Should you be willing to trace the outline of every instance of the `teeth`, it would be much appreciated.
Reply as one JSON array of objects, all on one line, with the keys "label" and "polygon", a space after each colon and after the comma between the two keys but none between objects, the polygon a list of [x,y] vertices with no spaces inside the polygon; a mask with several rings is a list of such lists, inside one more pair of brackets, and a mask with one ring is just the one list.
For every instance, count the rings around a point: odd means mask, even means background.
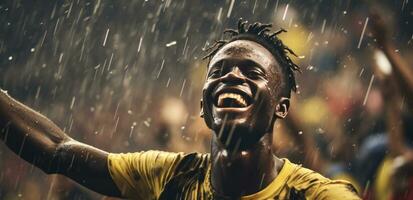
[{"label": "teeth", "polygon": [[224,99],[229,98],[236,100],[241,106],[246,107],[247,105],[246,101],[241,95],[234,93],[223,93],[219,95],[218,100],[218,106],[223,106],[224,102]]}]

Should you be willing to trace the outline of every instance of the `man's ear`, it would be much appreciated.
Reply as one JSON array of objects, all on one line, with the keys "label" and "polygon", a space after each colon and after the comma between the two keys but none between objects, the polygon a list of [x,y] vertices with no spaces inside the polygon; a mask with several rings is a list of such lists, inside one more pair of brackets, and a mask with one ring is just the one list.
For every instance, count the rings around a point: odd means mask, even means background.
[{"label": "man's ear", "polygon": [[203,118],[204,116],[203,105],[203,101],[201,98],[200,103],[200,117]]},{"label": "man's ear", "polygon": [[279,118],[283,119],[287,116],[290,104],[290,99],[285,97],[281,97],[281,98],[278,104],[277,103],[275,114],[277,118]]}]

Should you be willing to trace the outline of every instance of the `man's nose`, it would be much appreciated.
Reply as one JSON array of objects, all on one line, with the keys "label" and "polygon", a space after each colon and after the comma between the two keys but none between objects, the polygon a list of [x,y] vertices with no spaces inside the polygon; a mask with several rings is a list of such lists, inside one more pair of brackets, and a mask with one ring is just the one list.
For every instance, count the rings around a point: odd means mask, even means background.
[{"label": "man's nose", "polygon": [[222,81],[224,82],[228,82],[236,84],[244,83],[245,81],[245,77],[242,73],[240,69],[236,66],[235,66],[231,68],[231,70],[222,77]]}]

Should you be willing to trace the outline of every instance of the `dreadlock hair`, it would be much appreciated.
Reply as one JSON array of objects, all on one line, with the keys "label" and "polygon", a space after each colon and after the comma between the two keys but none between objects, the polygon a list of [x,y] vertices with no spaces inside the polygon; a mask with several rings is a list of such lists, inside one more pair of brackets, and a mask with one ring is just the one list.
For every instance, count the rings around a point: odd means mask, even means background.
[{"label": "dreadlock hair", "polygon": [[291,49],[284,45],[282,41],[277,37],[280,33],[287,32],[286,30],[282,29],[272,33],[270,33],[270,29],[268,29],[272,27],[272,24],[265,24],[258,22],[248,24],[248,21],[244,21],[241,17],[238,22],[237,29],[226,29],[224,32],[224,39],[226,34],[230,35],[228,39],[218,40],[214,42],[211,46],[206,49],[207,55],[202,58],[211,60],[211,59],[223,46],[233,41],[238,40],[248,40],[256,42],[262,45],[271,52],[279,63],[281,67],[282,72],[284,75],[285,87],[283,88],[283,92],[285,96],[290,97],[291,91],[297,92],[297,87],[295,79],[294,72],[295,71],[301,72],[299,66],[294,63],[287,54],[291,54],[297,57],[297,56]]}]

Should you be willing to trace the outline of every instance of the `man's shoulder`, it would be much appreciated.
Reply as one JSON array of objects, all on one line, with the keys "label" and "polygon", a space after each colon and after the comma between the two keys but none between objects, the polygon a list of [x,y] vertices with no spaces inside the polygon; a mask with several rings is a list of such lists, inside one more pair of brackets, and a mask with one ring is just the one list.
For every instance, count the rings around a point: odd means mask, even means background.
[{"label": "man's shoulder", "polygon": [[111,153],[108,157],[108,168],[111,176],[124,197],[135,199],[153,199],[153,197],[158,197],[161,193],[170,194],[174,192],[181,192],[182,194],[184,188],[192,188],[193,185],[188,185],[188,180],[193,180],[196,182],[201,182],[205,174],[209,161],[209,154],[197,153],[179,153],[155,150],[147,150],[149,151],[144,151],[129,153]]},{"label": "man's shoulder", "polygon": [[[175,174],[182,172],[204,169],[208,168],[210,159],[210,153],[190,152],[175,152],[156,150],[148,150],[144,151],[132,153],[127,153],[132,157],[140,157],[140,159],[144,158],[144,160],[151,160],[154,162],[168,160],[166,163],[173,163],[174,167]],[[164,164],[165,162],[160,162]],[[163,167],[168,167],[167,165]],[[158,166],[161,167],[163,166]]]},{"label": "man's shoulder", "polygon": [[[332,180],[311,169],[304,167],[300,164],[296,164],[289,161],[285,159],[286,160],[286,164],[289,165],[290,171],[289,177],[287,181],[288,186],[293,186],[298,189],[304,189],[310,187],[314,185],[325,184],[337,181],[338,180]],[[339,181],[337,182],[344,183],[348,183],[350,182],[344,181]]]},{"label": "man's shoulder", "polygon": [[287,160],[287,164],[291,168],[287,182],[287,186],[294,189],[298,191],[306,191],[306,196],[315,196],[319,197],[323,196],[327,196],[329,197],[342,194],[343,195],[351,197],[352,198],[344,198],[347,199],[358,199],[356,190],[354,186],[350,182],[343,180],[333,180],[325,177],[319,173],[313,170],[306,168],[301,165],[292,163]]},{"label": "man's shoulder", "polygon": [[286,160],[285,164],[291,166],[289,166],[290,170],[290,175],[288,179],[287,184],[292,184],[296,186],[299,185],[302,187],[305,187],[310,184],[319,183],[330,181],[330,180],[319,173],[315,171],[302,166],[301,164],[296,164],[289,161],[285,159]]},{"label": "man's shoulder", "polygon": [[180,153],[182,157],[180,159],[175,170],[175,174],[183,173],[188,171],[201,170],[199,169],[205,170],[208,168],[210,159],[210,155],[211,154],[207,153],[191,152],[193,153]]}]

